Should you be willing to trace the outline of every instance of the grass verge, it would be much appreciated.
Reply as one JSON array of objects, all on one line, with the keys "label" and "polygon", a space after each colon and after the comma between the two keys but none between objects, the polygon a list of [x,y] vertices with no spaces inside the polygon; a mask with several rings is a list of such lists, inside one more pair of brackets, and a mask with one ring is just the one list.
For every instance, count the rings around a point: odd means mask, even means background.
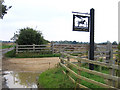
[{"label": "grass verge", "polygon": [[[54,68],[46,71],[40,74],[38,82],[41,87],[44,88],[76,88],[76,84],[72,83],[71,79],[70,81],[69,78],[61,72],[63,71],[61,70],[64,70],[67,74],[68,70],[67,72],[64,68],[60,67],[56,67],[58,68]],[[105,83],[104,78],[103,78],[99,76],[95,75],[85,72],[81,71],[81,75],[90,79],[103,83]],[[81,84],[87,87],[96,90],[94,89],[98,89],[101,88],[102,90],[102,87],[95,85],[91,83],[87,82],[83,80],[81,80]],[[74,75],[69,73],[69,74],[75,81],[79,81],[78,80]],[[71,67],[72,70],[77,73],[79,71],[73,67]]]},{"label": "grass verge", "polygon": [[59,57],[61,55],[59,54],[54,54],[50,53],[43,51],[45,52],[34,53],[36,52],[25,52],[16,54],[15,50],[13,50],[8,52],[4,55],[7,57],[12,58],[36,58],[49,57]]},{"label": "grass verge", "polygon": [[6,53],[5,52],[5,57],[10,57],[11,58],[16,57],[16,55],[15,50],[12,50],[10,51]]},{"label": "grass verge", "polygon": [[40,74],[38,82],[40,86],[39,87],[39,88],[43,87],[41,88],[74,88],[75,86],[75,84],[71,83],[73,82],[69,80],[67,76],[62,73],[62,69],[64,68],[60,67],[57,67],[59,68],[53,68],[44,72]]}]

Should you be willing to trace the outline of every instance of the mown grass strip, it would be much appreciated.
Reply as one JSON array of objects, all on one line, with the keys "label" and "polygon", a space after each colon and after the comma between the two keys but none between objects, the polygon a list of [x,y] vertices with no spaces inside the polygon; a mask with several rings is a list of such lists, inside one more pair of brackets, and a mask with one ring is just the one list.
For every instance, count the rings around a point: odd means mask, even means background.
[{"label": "mown grass strip", "polygon": [[46,52],[41,52],[37,53],[33,52],[25,52],[16,54],[15,50],[13,50],[8,52],[4,55],[7,57],[12,58],[37,58],[50,57],[59,57],[61,55],[59,54],[54,54]]}]

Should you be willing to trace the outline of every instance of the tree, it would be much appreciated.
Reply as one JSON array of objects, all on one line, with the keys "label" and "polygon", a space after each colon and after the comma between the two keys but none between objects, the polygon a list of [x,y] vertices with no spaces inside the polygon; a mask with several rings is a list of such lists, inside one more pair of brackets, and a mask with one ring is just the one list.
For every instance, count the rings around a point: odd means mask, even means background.
[{"label": "tree", "polygon": [[8,13],[7,12],[12,6],[7,7],[7,5],[2,4],[5,2],[2,0],[0,2],[0,18],[3,19],[4,15]]},{"label": "tree", "polygon": [[72,44],[77,44],[77,42],[75,41],[73,41]]},{"label": "tree", "polygon": [[14,35],[12,39],[14,40],[14,36],[15,38],[17,35],[16,43],[22,45],[30,45],[34,44],[38,45],[41,44],[45,44],[49,42],[50,41],[45,40],[43,37],[41,32],[39,31],[37,31],[31,28],[27,27],[27,28],[20,29],[19,34],[14,34],[15,36]]},{"label": "tree", "polygon": [[111,44],[113,45],[117,45],[117,42],[115,41]]}]

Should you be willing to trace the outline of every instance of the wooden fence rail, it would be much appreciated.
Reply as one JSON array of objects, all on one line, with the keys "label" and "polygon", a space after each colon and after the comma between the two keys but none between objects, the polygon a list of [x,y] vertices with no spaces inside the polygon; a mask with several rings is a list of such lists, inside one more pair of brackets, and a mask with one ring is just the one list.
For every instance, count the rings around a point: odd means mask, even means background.
[{"label": "wooden fence rail", "polygon": [[[44,45],[34,45],[36,44],[30,45],[20,45],[16,44],[16,53],[28,51],[26,52],[38,52],[42,50],[47,50],[52,52],[53,53],[60,53],[61,51],[70,52],[71,52],[71,51],[75,53],[75,52],[79,53],[78,52],[82,53],[80,52],[85,52],[86,53],[85,49],[86,50],[87,50],[86,47],[87,46],[89,45],[72,44],[58,44],[50,43],[52,44]],[[83,51],[80,50],[84,49],[83,50]]]},{"label": "wooden fence rail", "polygon": [[[102,73],[97,71],[91,70],[81,67],[77,66],[77,65],[72,63],[66,59],[65,59],[61,57],[60,58],[61,62],[60,63],[61,66],[63,67],[78,78],[82,80],[84,80],[88,82],[92,83],[96,85],[98,85],[104,88],[116,88],[116,87],[101,83],[94,80],[89,79],[80,75],[76,73],[68,67],[66,66],[69,65],[70,65],[77,69],[78,70],[82,71],[96,75],[101,76],[99,77],[104,77],[105,79],[112,80],[116,82],[118,82],[119,79],[120,81],[120,77],[114,76],[107,74]],[[110,66],[109,64],[96,61],[89,60],[85,59],[83,59],[76,57],[68,55],[67,56],[66,55],[65,53],[61,53],[64,55],[67,57],[77,59],[75,60],[79,61],[83,61],[89,63],[103,66],[109,68],[113,68],[118,70],[118,65],[114,65]],[[66,63],[67,65],[63,64]]]},{"label": "wooden fence rail", "polygon": [[[70,80],[71,80],[79,86],[79,87],[89,89],[89,88],[83,85],[81,85],[81,80],[84,80],[88,82],[92,83],[96,85],[98,85],[104,88],[113,88],[118,89],[116,88],[120,87],[119,83],[120,81],[120,76],[119,78],[116,74],[116,71],[119,71],[120,67],[114,62],[116,60],[113,60],[115,56],[116,53],[117,55],[116,49],[117,51],[117,46],[114,46],[110,43],[109,43],[106,45],[96,45],[94,53],[95,53],[94,60],[95,61],[91,60],[88,59],[89,53],[89,45],[79,44],[58,44],[50,43],[52,44],[44,45],[34,45],[36,44],[30,45],[16,45],[16,53],[23,52],[27,52],[25,51],[32,52],[39,52],[43,50],[44,51],[51,51],[53,53],[59,53],[61,54],[60,61],[61,59],[60,65],[79,79],[81,79],[76,82],[68,73],[64,72],[66,71],[61,71],[70,78]],[[100,68],[101,66],[100,71],[102,70],[101,68],[104,67],[108,68],[109,70],[109,74],[102,73],[94,70],[90,70],[86,68],[82,67],[82,63],[94,64],[100,66]],[[105,84],[101,83],[91,79],[81,76],[81,71],[83,71],[92,74],[102,77],[106,80],[109,81]],[[71,66],[75,67],[78,71],[78,73],[74,72],[70,67]],[[72,59],[76,60],[76,62],[71,62],[71,58]],[[72,56],[72,54],[78,54],[78,56]],[[104,61],[100,61],[100,58],[104,59],[102,60]],[[114,47],[114,51],[113,49]],[[76,65],[77,64],[79,65]]]},{"label": "wooden fence rail", "polygon": [[[67,53],[88,53],[89,45],[87,44],[56,44],[52,42],[51,43],[46,45],[47,44],[41,45],[34,45],[36,44],[30,45],[20,45],[16,44],[16,53],[22,52],[25,51],[32,51],[30,52],[35,51],[42,50],[46,49],[52,51],[52,53],[61,53],[59,52],[63,51]],[[106,47],[106,45],[95,45],[98,47]],[[115,46],[111,46],[115,48],[117,47]]]},{"label": "wooden fence rail", "polygon": [[[106,57],[106,60],[109,62],[101,62],[98,60],[90,60],[86,58],[82,58],[79,56],[75,56],[69,55],[73,52],[69,53],[71,52],[68,53],[64,51],[65,52],[61,52],[60,62],[60,66],[61,66],[66,69],[69,73],[68,73],[67,73],[64,71],[62,72],[70,78],[70,80],[72,80],[74,84],[76,82],[79,87],[83,88],[87,88],[87,89],[89,88],[80,84],[80,80],[82,80],[86,81],[90,83],[92,83],[101,87],[106,88],[113,88],[117,90],[118,90],[119,87],[120,89],[120,77],[117,77],[119,76],[115,73],[117,72],[117,74],[120,68],[120,66],[119,66],[112,61],[114,61],[113,59],[113,55],[118,53],[114,52],[113,54],[112,44],[108,43],[108,46],[107,44],[105,48],[105,46],[103,47],[98,46],[98,48],[102,48],[103,51],[97,50],[99,51],[95,51],[95,56],[96,54],[98,58],[99,57]],[[83,64],[80,62],[84,62],[85,63],[97,65],[101,67],[105,67],[108,68],[109,72],[109,74],[107,74],[93,70],[90,70],[86,68],[80,66]],[[104,84],[100,82],[93,80],[89,78],[87,78],[83,76],[81,76],[81,71],[82,71],[92,74],[99,76],[103,78],[104,78],[104,79],[106,83]],[[73,74],[75,77],[76,75],[76,78],[80,79],[79,82],[74,80],[69,74],[70,73]],[[74,72],[70,67],[71,66],[77,69],[78,71],[78,73]],[[76,62],[71,62],[72,59],[76,60],[78,62],[74,63]],[[98,57],[97,53],[98,54],[100,55]],[[114,48],[116,48],[115,46]],[[79,65],[76,65],[77,64]]]},{"label": "wooden fence rail", "polygon": [[23,52],[36,52],[45,51],[49,51],[53,52],[53,45],[49,44],[51,45],[47,44],[49,45],[34,45],[36,44],[30,45],[17,45],[16,43],[16,53]]}]

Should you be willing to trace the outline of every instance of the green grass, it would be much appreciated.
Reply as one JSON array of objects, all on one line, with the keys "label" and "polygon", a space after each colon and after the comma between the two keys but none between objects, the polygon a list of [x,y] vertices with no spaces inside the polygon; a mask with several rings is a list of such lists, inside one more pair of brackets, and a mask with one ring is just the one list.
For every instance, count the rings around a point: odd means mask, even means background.
[{"label": "green grass", "polygon": [[2,45],[2,49],[10,48],[14,46],[15,45]]},{"label": "green grass", "polygon": [[37,53],[33,52],[25,52],[16,54],[15,50],[13,50],[8,52],[4,55],[7,57],[12,58],[36,58],[49,57],[59,57],[61,55],[59,54],[53,54],[49,52],[44,52],[46,51]]},{"label": "green grass", "polygon": [[59,57],[59,54],[43,54],[37,53],[33,53],[25,52],[27,53],[22,53],[16,54],[16,58],[36,58],[49,57]]},{"label": "green grass", "polygon": [[[67,72],[68,71],[61,67],[58,68],[54,68],[46,71],[41,74],[40,73],[39,80],[40,81],[38,81],[41,87],[42,86],[44,88],[62,88],[60,87],[65,88],[76,88],[76,85],[71,82],[73,81],[69,80],[69,78],[67,76],[62,73],[62,69],[63,70]],[[99,82],[104,83],[105,83],[104,78],[103,78],[99,76],[95,75],[82,71],[81,70],[81,75],[85,77]],[[95,85],[91,83],[87,82],[83,80],[81,80],[81,84],[87,87],[92,89],[96,89],[97,87],[97,89],[102,88],[102,87]],[[69,73],[69,74],[74,80],[78,81],[78,80],[73,74]],[[73,71],[77,73],[79,71],[73,67],[70,67]],[[102,73],[104,71],[106,73],[108,73],[108,70],[107,69],[103,69]],[[96,72],[98,69],[96,68],[95,67]]]},{"label": "green grass", "polygon": [[74,84],[69,80],[67,76],[62,73],[62,69],[64,68],[59,67],[58,68],[54,68],[46,71],[41,74],[40,75],[39,80],[38,81],[41,87],[44,88],[74,88],[75,86],[75,84]]},{"label": "green grass", "polygon": [[16,55],[15,50],[12,50],[10,51],[6,53],[5,52],[5,57],[9,57],[12,58],[16,57]]},{"label": "green grass", "polygon": [[75,56],[82,55],[82,53],[73,53],[69,55]]},{"label": "green grass", "polygon": [[[79,72],[81,72],[81,76],[83,76],[90,79],[103,83],[105,83],[104,80],[105,79],[101,77],[96,75],[92,74],[82,71]],[[95,85],[91,83],[87,82],[83,80],[81,80],[81,84],[87,87],[92,88],[102,88],[102,87]],[[71,66],[71,68],[74,72],[78,73],[78,70],[75,68]],[[71,73],[70,76],[71,76],[76,80],[78,79],[73,75]],[[95,67],[95,69],[96,69],[96,68]]]},{"label": "green grass", "polygon": [[[99,72],[106,73],[104,74],[109,74],[109,69],[105,67],[101,67],[102,70],[100,71],[100,66],[98,65],[94,65],[94,70]],[[88,63],[84,63],[86,64],[82,64],[82,67],[89,69],[88,65],[89,67]]]},{"label": "green grass", "polygon": [[[82,71],[79,72],[81,72],[81,76],[83,76],[90,79],[103,83],[105,83],[103,78],[99,76],[92,74]],[[95,85],[91,83],[87,82],[83,80],[81,80],[81,84],[82,84],[90,88],[102,88],[102,87]],[[71,68],[72,70],[77,73],[78,71],[76,68],[72,67]],[[74,79],[78,79],[74,76],[73,75]],[[72,77],[72,74],[71,75]]]}]

